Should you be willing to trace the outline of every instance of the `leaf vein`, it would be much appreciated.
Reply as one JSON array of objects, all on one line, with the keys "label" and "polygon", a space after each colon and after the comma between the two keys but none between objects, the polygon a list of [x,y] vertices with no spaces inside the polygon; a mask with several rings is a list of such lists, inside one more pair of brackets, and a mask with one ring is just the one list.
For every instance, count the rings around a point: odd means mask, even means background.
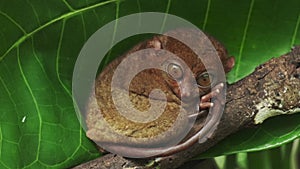
[{"label": "leaf vein", "polygon": [[100,22],[101,24],[100,19],[95,9],[94,8],[93,12],[96,18],[98,25]]},{"label": "leaf vein", "polygon": [[210,10],[211,4],[211,0],[208,0],[207,5],[207,9],[205,15],[204,21],[202,29],[205,30],[206,28],[207,23]]},{"label": "leaf vein", "polygon": [[2,159],[1,157],[2,155],[2,151],[3,141],[2,128],[0,124],[0,159]]},{"label": "leaf vein", "polygon": [[17,106],[15,102],[11,96],[11,94],[9,90],[2,77],[0,75],[0,80],[5,89],[5,90],[8,94],[9,98],[13,104],[15,109],[16,110],[17,110]]},{"label": "leaf vein", "polygon": [[81,14],[82,25],[83,29],[84,41],[86,41],[87,37],[86,25],[85,22],[83,14]]},{"label": "leaf vein", "polygon": [[8,15],[0,10],[0,14],[7,18],[9,20],[19,28],[23,33],[24,34],[26,35],[27,33],[23,27],[16,21]]},{"label": "leaf vein", "polygon": [[31,96],[34,103],[35,108],[37,112],[39,122],[38,123],[39,127],[38,128],[38,142],[37,149],[36,158],[32,163],[27,165],[28,166],[32,165],[34,162],[38,161],[40,150],[41,137],[42,129],[42,119],[41,115],[37,101],[36,97],[34,96],[33,92],[30,87],[30,85],[23,71],[23,70],[20,59],[20,54],[19,47],[17,47],[17,52],[18,66],[24,82]]},{"label": "leaf vein", "polygon": [[9,167],[1,161],[0,162],[1,164],[8,169],[9,169]]},{"label": "leaf vein", "polygon": [[39,25],[40,27],[41,25],[41,24],[38,13],[37,12],[35,9],[35,8],[30,1],[26,0],[27,3],[29,4],[33,11],[35,17]]},{"label": "leaf vein", "polygon": [[[114,29],[111,42],[110,47],[111,48],[112,48],[114,43],[117,30],[118,24],[119,13],[120,1],[117,1],[116,4],[116,9],[115,18],[116,18],[115,22]],[[106,65],[108,63],[109,59],[109,57],[106,57],[104,60],[104,65]],[[112,51],[111,49],[108,53],[108,56],[110,56]]]},{"label": "leaf vein", "polygon": [[57,53],[56,58],[56,65],[55,63],[56,68],[56,72],[58,80],[61,85],[70,97],[72,98],[71,92],[69,90],[66,86],[62,81],[59,74],[59,62],[61,49],[62,43],[65,27],[66,20],[63,20],[60,36],[59,42],[58,45]]},{"label": "leaf vein", "polygon": [[100,2],[98,3],[91,6],[90,6],[64,14],[56,18],[55,18],[48,22],[38,27],[31,32],[26,34],[22,36],[14,43],[8,49],[1,57],[0,55],[0,63],[11,50],[15,48],[22,43],[29,37],[34,35],[36,33],[53,24],[61,20],[75,16],[81,13],[95,8],[109,4],[115,2],[119,1],[117,0],[108,0],[110,1]]},{"label": "leaf vein", "polygon": [[299,29],[300,21],[300,12],[299,12],[297,20],[295,27],[294,33],[293,33],[292,37],[291,46],[295,45],[295,42],[297,34]]},{"label": "leaf vein", "polygon": [[[33,55],[40,66],[40,68],[41,68],[44,75],[47,79],[49,82],[50,80],[48,74],[47,74],[45,69],[43,65],[37,55],[35,49],[34,39],[32,38],[31,37],[32,46],[31,44],[32,48]],[[54,92],[54,89],[52,85],[50,85],[53,90]]]},{"label": "leaf vein", "polygon": [[255,2],[255,0],[251,0],[249,10],[248,12],[246,24],[244,29],[243,34],[242,41],[240,47],[239,54],[237,58],[237,63],[238,63],[235,70],[235,77],[237,77],[237,73],[239,72],[240,67],[241,63],[240,65],[241,60],[244,47],[245,43],[248,30],[249,25],[251,18],[252,13],[254,4]]},{"label": "leaf vein", "polygon": [[[63,22],[61,30],[60,37],[58,45],[57,55],[56,60],[56,71],[59,82],[61,85],[71,98],[72,98],[71,92],[70,92],[66,86],[62,81],[59,74],[59,62],[60,54],[62,43],[63,38],[64,34],[66,20],[63,20]],[[81,146],[82,142],[82,136],[81,125],[79,125],[79,143],[74,151],[71,155],[71,156],[67,158],[63,161],[58,164],[55,165],[60,165],[66,162],[72,158],[79,150]]]},{"label": "leaf vein", "polygon": [[171,0],[168,0],[167,7],[166,7],[164,19],[162,25],[160,32],[161,33],[162,33],[164,28],[165,28],[165,24],[167,19],[167,15],[169,12],[171,4]]},{"label": "leaf vein", "polygon": [[65,0],[62,0],[62,1],[67,7],[70,11],[75,11],[73,7]]},{"label": "leaf vein", "polygon": [[19,142],[12,141],[8,140],[5,140],[6,142],[14,145],[19,146]]}]

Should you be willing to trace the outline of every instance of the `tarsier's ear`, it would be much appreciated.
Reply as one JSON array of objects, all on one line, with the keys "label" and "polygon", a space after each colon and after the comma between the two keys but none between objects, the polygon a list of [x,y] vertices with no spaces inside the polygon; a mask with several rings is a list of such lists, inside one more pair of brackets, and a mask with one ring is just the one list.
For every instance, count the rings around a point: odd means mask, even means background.
[{"label": "tarsier's ear", "polygon": [[152,38],[153,39],[147,40],[145,41],[140,43],[132,48],[127,54],[128,54],[138,51],[142,49],[155,48],[153,49],[158,50],[164,48],[162,47],[162,43],[159,38],[160,37],[156,37],[156,36]]},{"label": "tarsier's ear", "polygon": [[147,42],[146,47],[147,48],[154,48],[156,50],[162,49],[163,48],[162,43],[159,38],[155,36],[155,38],[154,36],[152,40],[151,38],[151,40]]},{"label": "tarsier's ear", "polygon": [[235,58],[232,56],[227,59],[225,65],[224,63],[224,68],[226,74],[228,72],[234,67],[235,63]]}]

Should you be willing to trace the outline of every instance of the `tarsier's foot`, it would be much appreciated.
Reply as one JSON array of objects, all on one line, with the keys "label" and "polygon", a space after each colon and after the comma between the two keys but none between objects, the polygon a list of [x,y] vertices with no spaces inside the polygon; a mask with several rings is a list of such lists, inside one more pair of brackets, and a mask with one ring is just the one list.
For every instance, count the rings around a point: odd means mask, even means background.
[{"label": "tarsier's foot", "polygon": [[214,106],[212,102],[210,102],[210,99],[218,95],[221,91],[222,89],[223,91],[224,83],[219,83],[219,84],[214,87],[213,87],[211,92],[201,97],[200,104],[199,103],[200,110],[201,110],[213,107]]}]

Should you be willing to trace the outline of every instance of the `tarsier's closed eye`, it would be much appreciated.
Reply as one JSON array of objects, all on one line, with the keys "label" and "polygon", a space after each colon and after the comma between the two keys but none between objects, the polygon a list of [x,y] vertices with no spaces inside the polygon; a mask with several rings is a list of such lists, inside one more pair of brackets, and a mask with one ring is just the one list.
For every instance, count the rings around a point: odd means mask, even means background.
[{"label": "tarsier's closed eye", "polygon": [[166,70],[169,75],[176,79],[181,79],[183,76],[183,71],[180,65],[174,63],[170,63],[166,66]]},{"label": "tarsier's closed eye", "polygon": [[213,76],[207,72],[205,72],[201,74],[197,77],[197,84],[200,86],[198,87],[206,88],[210,87],[213,81]]}]

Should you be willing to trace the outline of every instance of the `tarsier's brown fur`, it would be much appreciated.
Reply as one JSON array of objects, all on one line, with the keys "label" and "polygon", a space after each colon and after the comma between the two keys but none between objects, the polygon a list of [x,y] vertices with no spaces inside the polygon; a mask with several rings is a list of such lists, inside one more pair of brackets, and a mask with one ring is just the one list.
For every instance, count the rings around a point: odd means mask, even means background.
[{"label": "tarsier's brown fur", "polygon": [[[129,156],[138,156],[142,153],[144,156],[167,155],[186,149],[188,144],[181,147],[179,146],[165,148],[149,149],[143,148],[139,149],[138,146],[144,146],[148,144],[163,146],[168,145],[178,133],[186,131],[181,131],[181,123],[187,123],[186,118],[180,116],[179,108],[184,94],[190,96],[187,98],[199,97],[200,103],[192,103],[190,98],[184,105],[190,105],[195,104],[200,106],[199,110],[210,107],[209,100],[216,92],[209,88],[203,88],[188,84],[190,80],[186,78],[193,78],[184,74],[181,80],[181,89],[175,79],[169,76],[167,72],[157,69],[147,69],[137,74],[130,83],[129,90],[129,97],[135,108],[141,111],[147,111],[150,106],[148,96],[153,89],[159,89],[164,92],[167,100],[167,105],[162,115],[158,118],[152,121],[145,123],[134,122],[119,114],[112,101],[111,92],[111,86],[112,78],[117,67],[125,58],[134,53],[143,49],[156,49],[143,55],[141,60],[131,65],[132,70],[136,66],[138,62],[151,62],[154,64],[160,64],[171,58],[162,50],[167,50],[180,58],[185,64],[181,65],[183,70],[190,69],[194,78],[205,72],[207,68],[194,52],[187,46],[183,43],[171,37],[163,35],[158,35],[149,40],[139,43],[124,55],[111,62],[101,73],[97,78],[95,85],[95,94],[93,93],[88,106],[87,115],[87,125],[88,129],[87,134],[90,138],[97,142],[102,143],[113,150],[123,151],[124,154],[129,153]],[[217,41],[212,37],[207,36],[215,48],[223,66],[225,72],[230,71],[234,64],[234,57],[228,57],[227,51],[222,44]],[[122,86],[127,77],[125,72],[124,77],[119,79],[119,88],[113,91],[118,93],[117,102],[122,102],[122,96],[126,94],[126,86]],[[105,123],[108,123],[111,128],[119,133],[128,137],[128,140],[121,140],[117,135],[110,133],[105,134],[106,128]],[[188,108],[184,110],[185,116],[190,114]],[[159,102],[161,96],[153,96]],[[174,126],[174,123],[177,119],[180,123]],[[168,131],[173,126],[175,131]],[[221,82],[214,82],[215,86]],[[182,92],[186,90],[187,94]],[[221,86],[218,90],[222,90]]]}]

